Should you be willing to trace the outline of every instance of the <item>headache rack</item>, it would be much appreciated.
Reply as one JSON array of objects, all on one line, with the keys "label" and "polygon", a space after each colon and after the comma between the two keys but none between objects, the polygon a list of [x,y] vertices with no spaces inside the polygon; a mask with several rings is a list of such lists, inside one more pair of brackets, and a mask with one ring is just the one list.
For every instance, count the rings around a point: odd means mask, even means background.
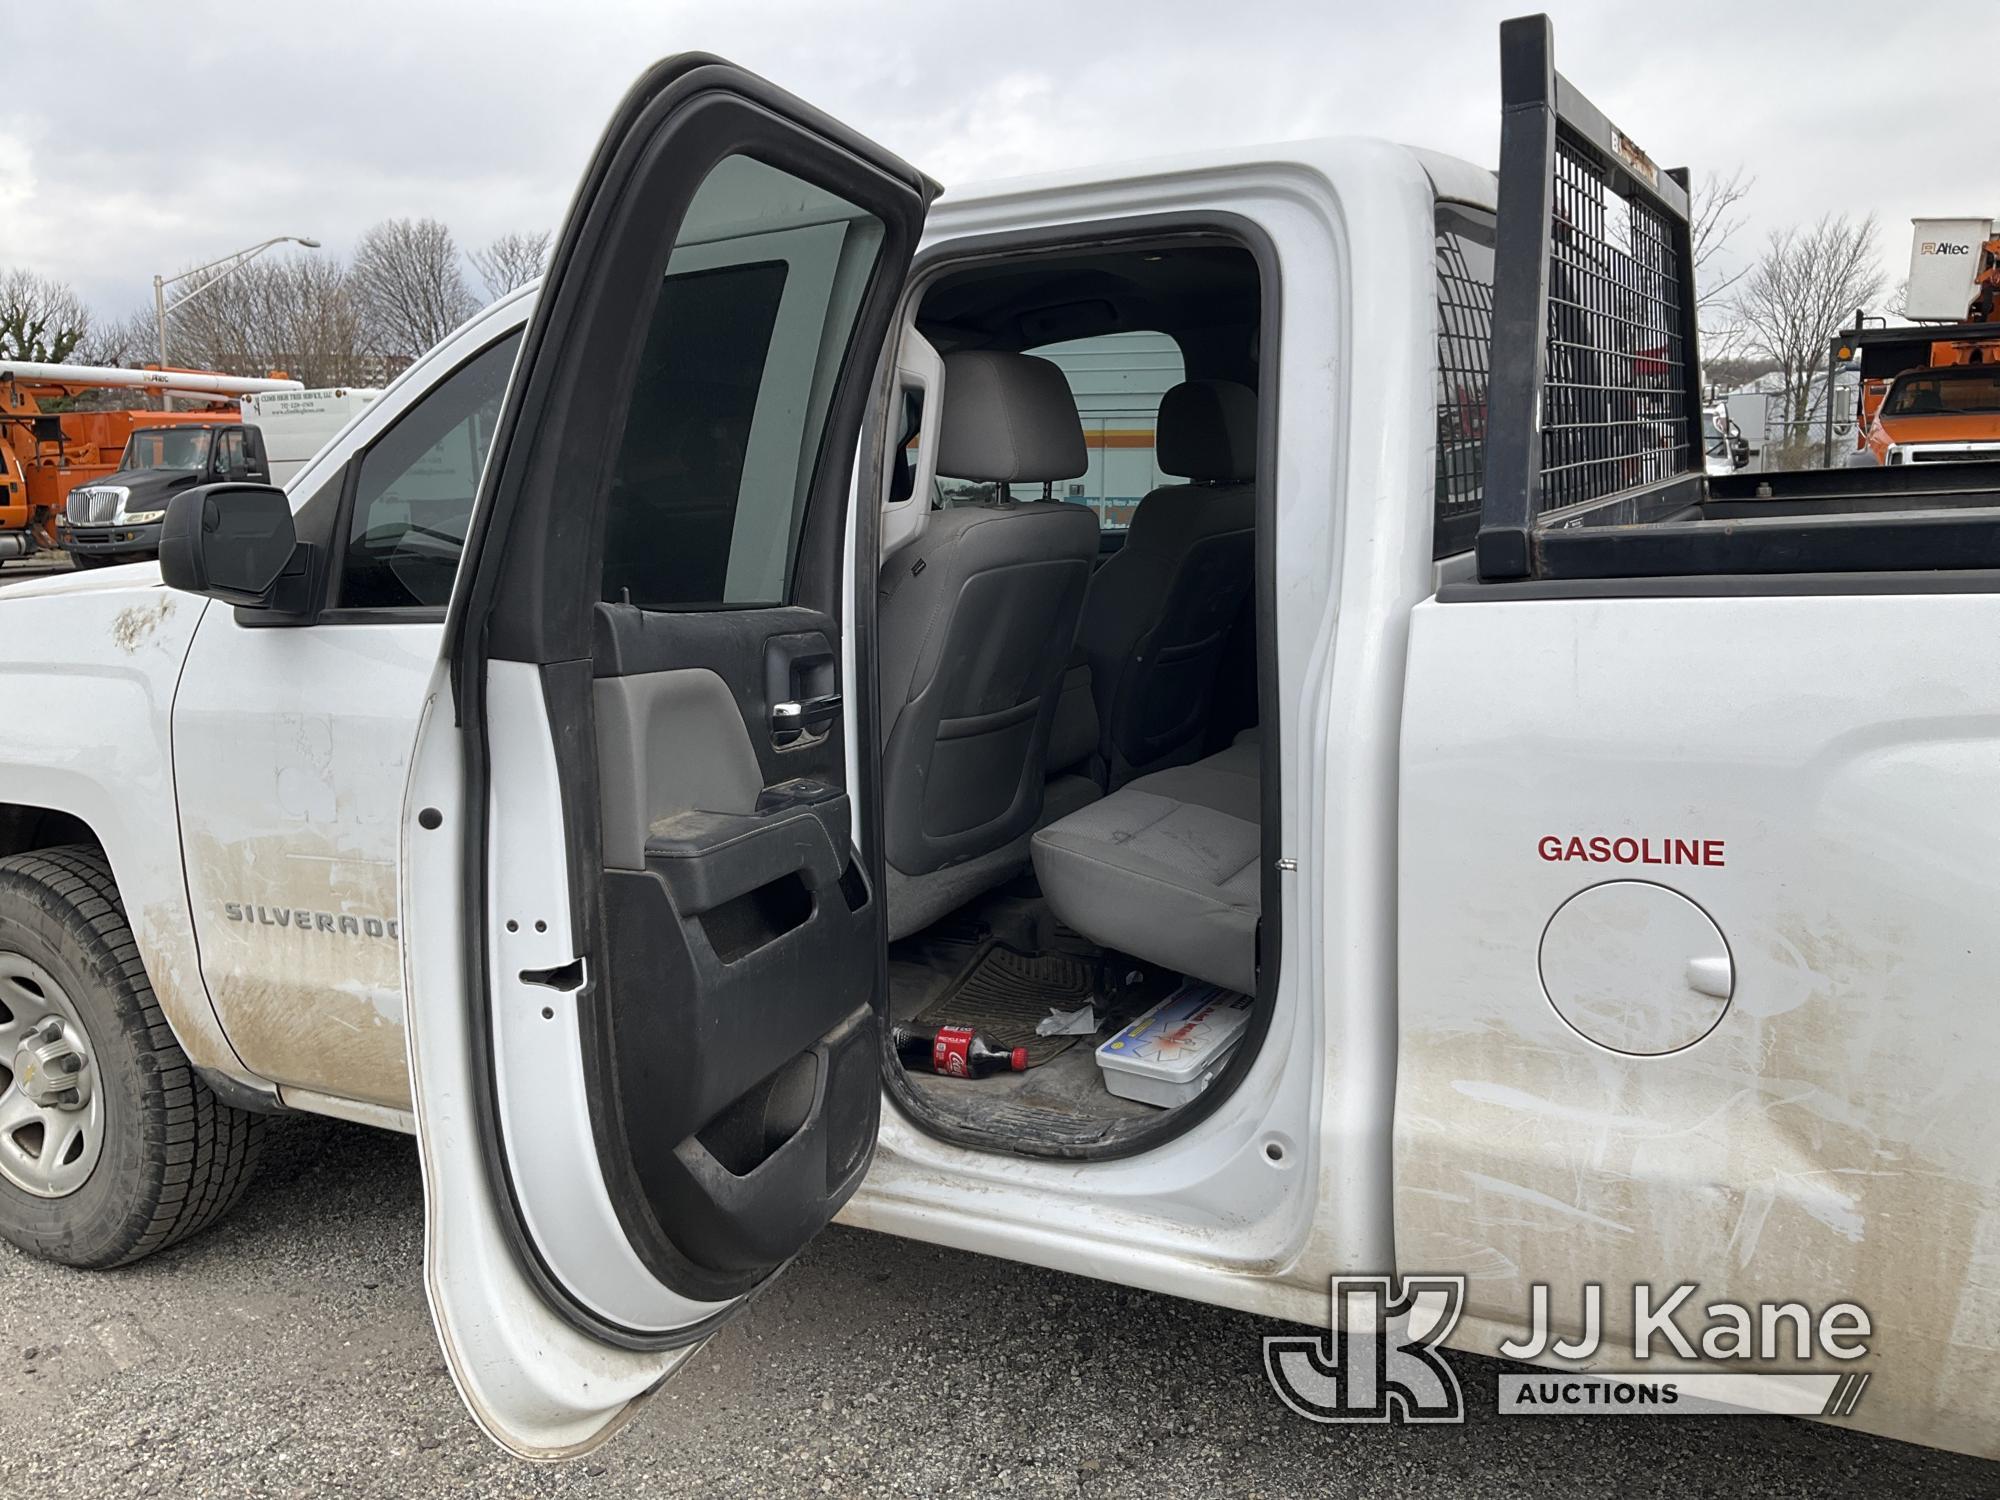
[{"label": "headache rack", "polygon": [[1482,583],[1714,573],[2000,568],[2000,495],[1991,465],[1927,464],[1922,471],[1867,469],[1706,476],[1695,277],[1687,169],[1664,170],[1554,69],[1552,24],[1539,14],[1501,24],[1502,121],[1490,360],[1476,561]]}]

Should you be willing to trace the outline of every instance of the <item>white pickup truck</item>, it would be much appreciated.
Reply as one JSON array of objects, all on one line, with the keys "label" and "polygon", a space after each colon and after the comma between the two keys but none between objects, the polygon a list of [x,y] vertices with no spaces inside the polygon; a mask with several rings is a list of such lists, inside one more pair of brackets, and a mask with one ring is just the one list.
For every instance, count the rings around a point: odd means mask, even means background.
[{"label": "white pickup truck", "polygon": [[[481,1426],[524,1456],[587,1449],[833,1219],[1325,1327],[1337,1278],[1422,1277],[1392,1354],[1429,1339],[1689,1392],[1996,1456],[2000,1381],[2000,922],[2000,510],[1952,469],[1704,478],[1685,175],[1661,171],[1554,71],[1546,20],[1504,27],[1501,171],[1375,142],[1297,143],[955,194],[765,82],[703,55],[658,64],[621,105],[584,178],[547,279],[484,312],[405,374],[289,486],[215,485],[172,501],[159,561],[1,590],[0,1234],[79,1267],[124,1264],[209,1223],[243,1190],[266,1111],[310,1110],[417,1134],[425,1176],[427,1287],[449,1368]],[[1067,488],[1093,464],[1064,350],[1127,333],[1180,353],[1144,435],[1164,476],[1118,530]],[[1186,980],[1251,997],[1235,1050],[1155,1104],[1108,1091],[1093,1048]],[[1363,1369],[1307,1336],[1266,1350],[1280,1393],[1316,1418],[1452,1415],[1423,1358]],[[1022,1070],[962,1079],[899,1066],[891,1023],[1020,1033]],[[1089,1004],[1093,1037],[1039,1036],[1033,1018]]]}]

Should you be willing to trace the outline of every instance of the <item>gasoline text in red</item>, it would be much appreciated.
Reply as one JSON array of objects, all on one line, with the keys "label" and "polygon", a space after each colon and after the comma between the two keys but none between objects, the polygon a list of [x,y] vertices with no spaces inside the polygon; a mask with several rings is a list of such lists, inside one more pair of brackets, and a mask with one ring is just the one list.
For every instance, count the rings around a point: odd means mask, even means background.
[{"label": "gasoline text in red", "polygon": [[1725,841],[1720,839],[1694,839],[1615,836],[1544,835],[1538,842],[1538,851],[1543,861],[1633,865],[1691,865],[1723,868],[1725,864]]}]

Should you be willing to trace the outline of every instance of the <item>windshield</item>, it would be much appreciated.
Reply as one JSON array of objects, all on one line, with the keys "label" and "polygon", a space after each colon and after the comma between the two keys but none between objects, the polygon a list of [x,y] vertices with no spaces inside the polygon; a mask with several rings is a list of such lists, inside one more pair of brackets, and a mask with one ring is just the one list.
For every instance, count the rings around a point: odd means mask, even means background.
[{"label": "windshield", "polygon": [[1987,368],[1958,370],[1935,370],[1905,375],[1896,380],[1884,405],[1885,414],[1892,416],[2000,412],[2000,372]]},{"label": "windshield", "polygon": [[195,428],[145,429],[134,432],[129,439],[119,466],[121,471],[156,469],[199,471],[205,466],[212,434],[207,429]]}]

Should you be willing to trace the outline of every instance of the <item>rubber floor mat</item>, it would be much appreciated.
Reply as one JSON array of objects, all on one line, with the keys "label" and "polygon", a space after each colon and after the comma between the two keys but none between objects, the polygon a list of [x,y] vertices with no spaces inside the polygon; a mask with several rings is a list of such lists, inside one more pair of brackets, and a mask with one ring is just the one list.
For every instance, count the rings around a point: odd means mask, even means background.
[{"label": "rubber floor mat", "polygon": [[970,1027],[998,1048],[1027,1047],[1029,1068],[1045,1063],[1090,1036],[1036,1036],[1035,1026],[1053,1010],[1071,1011],[1093,999],[1099,965],[1093,956],[1059,952],[1023,952],[998,941],[987,942],[939,997],[912,1018],[911,1026],[929,1029],[950,1025]]}]

